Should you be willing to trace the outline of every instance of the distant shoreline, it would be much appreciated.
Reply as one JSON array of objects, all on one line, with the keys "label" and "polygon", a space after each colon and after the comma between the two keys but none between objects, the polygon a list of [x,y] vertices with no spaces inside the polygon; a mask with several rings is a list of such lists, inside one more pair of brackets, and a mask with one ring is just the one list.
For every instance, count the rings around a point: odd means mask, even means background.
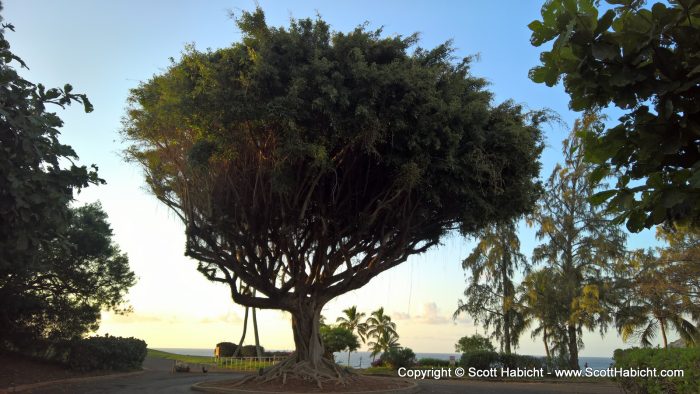
[{"label": "distant shoreline", "polygon": [[[151,349],[182,355],[214,357],[214,349],[196,348],[154,348]],[[587,364],[594,369],[606,369],[613,362],[612,355],[610,356],[593,356],[579,357],[579,363],[582,368]],[[369,352],[362,351],[350,353],[350,366],[357,368],[364,368],[369,367],[372,360]],[[461,354],[457,353],[426,353],[416,352],[416,358],[433,358],[445,360],[449,360],[451,356],[455,356],[455,361],[459,361]],[[339,352],[334,354],[337,363],[343,365],[347,364],[348,356],[347,352]],[[543,355],[536,355],[533,357],[546,357]],[[277,351],[267,349],[265,351]]]}]

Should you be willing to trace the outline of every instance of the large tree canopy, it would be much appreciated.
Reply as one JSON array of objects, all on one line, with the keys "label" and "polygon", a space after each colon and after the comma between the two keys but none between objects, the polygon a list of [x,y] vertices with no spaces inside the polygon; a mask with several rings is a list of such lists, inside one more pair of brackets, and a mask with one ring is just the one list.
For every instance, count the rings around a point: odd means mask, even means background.
[{"label": "large tree canopy", "polygon": [[67,84],[62,88],[46,88],[23,79],[14,67],[26,67],[23,61],[11,52],[5,33],[14,28],[6,23],[0,30],[0,162],[0,346],[20,347],[37,338],[62,339],[78,336],[96,327],[102,309],[120,309],[126,289],[134,283],[133,273],[128,270],[128,261],[111,242],[111,232],[104,213],[98,205],[74,209],[69,207],[74,191],[103,181],[97,177],[96,170],[75,164],[77,156],[73,149],[59,141],[59,128],[64,124],[56,114],[48,111],[52,104],[61,107],[77,102],[83,103],[86,113],[93,109],[85,95],[73,93],[71,85]]},{"label": "large tree canopy", "polygon": [[72,93],[72,86],[67,84],[62,88],[46,89],[43,85],[30,82],[19,76],[14,66],[26,67],[25,63],[10,51],[10,45],[5,36],[6,30],[14,30],[12,25],[4,24],[0,30],[0,93],[0,218],[0,275],[22,267],[30,267],[34,260],[36,249],[48,242],[52,242],[59,230],[63,228],[68,216],[68,203],[73,199],[73,191],[101,181],[94,170],[73,164],[78,157],[72,147],[59,143],[59,128],[64,124],[56,114],[47,111],[47,104],[66,106],[75,101],[84,103],[86,113],[93,110],[85,95]]},{"label": "large tree canopy", "polygon": [[542,65],[531,69],[530,79],[553,87],[562,78],[564,87],[571,99],[570,107],[575,110],[594,110],[613,105],[625,111],[618,124],[610,129],[592,130],[584,135],[586,159],[598,166],[592,176],[597,180],[611,173],[619,179],[613,189],[599,193],[597,202],[608,200],[608,207],[620,213],[617,220],[626,221],[628,229],[635,232],[669,220],[700,223],[700,38],[700,0],[671,0],[666,4],[659,2],[648,8],[642,8],[645,2],[637,0],[606,0],[617,7],[599,15],[596,0],[548,0],[542,8],[542,20],[533,21],[529,26],[532,31],[531,44],[539,46],[552,41],[551,49],[541,54]]},{"label": "large tree canopy", "polygon": [[[508,102],[492,108],[485,81],[469,75],[469,59],[455,61],[449,43],[429,50],[414,48],[418,37],[382,37],[381,33],[360,27],[348,33],[333,32],[323,20],[293,20],[288,28],[268,27],[260,9],[237,19],[244,39],[227,48],[202,52],[189,48],[169,69],[133,90],[123,133],[133,143],[127,154],[143,166],[149,186],[158,198],[176,211],[186,225],[186,254],[200,261],[199,270],[212,280],[229,283],[235,303],[292,312],[298,360],[319,361],[318,321],[322,306],[332,298],[366,284],[374,276],[437,244],[442,236],[455,228],[469,234],[489,223],[526,212],[537,198],[542,114],[524,113],[521,107]],[[235,281],[243,281],[258,292],[256,297],[240,293]]]},{"label": "large tree canopy", "polygon": [[128,310],[124,306],[126,292],[135,282],[135,274],[130,271],[127,257],[112,242],[112,231],[107,220],[107,216],[99,204],[91,204],[76,208],[70,208],[68,215],[68,221],[61,231],[62,235],[44,244],[36,252],[35,263],[24,269],[17,269],[5,277],[0,277],[0,297],[3,301],[0,310],[0,339],[9,341],[19,347],[37,338],[60,339],[72,339],[98,328],[101,310],[107,309],[120,313]]}]

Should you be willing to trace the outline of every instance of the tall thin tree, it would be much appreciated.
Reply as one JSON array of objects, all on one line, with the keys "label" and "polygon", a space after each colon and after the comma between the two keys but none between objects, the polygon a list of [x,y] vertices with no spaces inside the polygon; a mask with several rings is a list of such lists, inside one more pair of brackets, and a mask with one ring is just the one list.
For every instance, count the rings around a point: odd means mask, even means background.
[{"label": "tall thin tree", "polygon": [[[365,344],[365,337],[367,330],[367,324],[360,321],[365,317],[365,313],[357,311],[357,306],[353,305],[352,307],[342,310],[345,315],[338,317],[336,321],[340,327],[345,328],[349,330],[353,333],[357,332],[357,334],[361,341]],[[350,348],[348,348],[348,366],[350,366],[350,356],[351,352]]]},{"label": "tall thin tree", "polygon": [[559,319],[566,324],[568,345],[569,367],[578,369],[578,351],[583,345],[581,337],[583,328],[591,329],[598,328],[603,333],[612,319],[611,286],[609,275],[612,261],[624,256],[625,235],[601,208],[591,203],[591,197],[596,193],[597,187],[592,181],[592,166],[583,161],[584,153],[579,135],[590,130],[604,127],[598,115],[590,113],[577,120],[569,137],[563,143],[564,163],[556,165],[545,186],[545,191],[531,220],[537,225],[536,237],[543,242],[534,249],[532,259],[534,264],[541,262],[554,269],[557,279],[556,285],[559,290],[560,301],[565,307]]},{"label": "tall thin tree", "polygon": [[513,347],[517,347],[520,334],[524,328],[524,321],[522,313],[515,307],[515,289],[512,279],[517,270],[528,267],[528,261],[520,251],[520,242],[516,232],[516,222],[512,220],[507,222],[490,225],[477,233],[478,243],[470,255],[463,261],[462,266],[464,270],[471,273],[469,284],[464,293],[466,301],[459,300],[458,307],[454,314],[455,319],[460,313],[466,313],[473,317],[476,322],[482,322],[487,330],[493,328],[492,336],[501,342],[501,348],[506,354],[510,354]]}]

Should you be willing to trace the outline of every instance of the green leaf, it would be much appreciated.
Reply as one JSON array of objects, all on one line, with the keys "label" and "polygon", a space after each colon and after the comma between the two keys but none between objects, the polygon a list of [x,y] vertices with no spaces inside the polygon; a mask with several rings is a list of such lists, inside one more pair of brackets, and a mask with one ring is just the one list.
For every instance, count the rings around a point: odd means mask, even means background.
[{"label": "green leaf", "polygon": [[593,205],[597,206],[603,203],[618,193],[618,190],[606,190],[592,195],[589,199],[589,202]]},{"label": "green leaf", "polygon": [[606,31],[610,28],[615,17],[616,13],[612,10],[609,10],[598,20],[596,28],[594,32],[596,35]]},{"label": "green leaf", "polygon": [[685,197],[685,193],[683,193],[677,190],[669,189],[671,190],[663,190],[661,200],[663,207],[667,208],[671,208],[684,201]]},{"label": "green leaf", "polygon": [[601,180],[609,175],[610,170],[607,166],[603,165],[599,165],[593,169],[589,175],[589,179],[591,183],[595,185],[599,184]]},{"label": "green leaf", "polygon": [[620,51],[618,47],[612,44],[608,43],[599,42],[595,43],[591,46],[591,52],[595,59],[600,60],[612,60],[619,56]]},{"label": "green leaf", "polygon": [[85,112],[88,113],[92,112],[94,109],[93,105],[91,103],[87,97],[86,95],[81,95],[81,99],[83,103]]}]

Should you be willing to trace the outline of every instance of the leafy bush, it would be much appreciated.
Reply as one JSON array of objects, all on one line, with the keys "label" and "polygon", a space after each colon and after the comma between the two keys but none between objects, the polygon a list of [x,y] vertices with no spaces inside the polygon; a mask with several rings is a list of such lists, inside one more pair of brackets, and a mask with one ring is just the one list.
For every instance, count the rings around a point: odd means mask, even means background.
[{"label": "leafy bush", "polygon": [[494,353],[495,349],[488,338],[484,337],[479,334],[475,334],[470,336],[465,336],[459,339],[455,346],[455,351],[461,353],[473,352],[480,351],[489,351]]},{"label": "leafy bush", "polygon": [[[257,357],[256,345],[245,345],[241,347],[239,355],[241,357]],[[262,354],[264,353],[264,349],[261,345],[260,347],[261,351],[261,355]]]},{"label": "leafy bush", "polygon": [[545,368],[545,362],[542,358],[524,355],[512,354],[507,354],[503,353],[499,355],[499,360],[503,367],[512,368],[520,368],[524,369],[537,368]]},{"label": "leafy bush", "polygon": [[100,370],[127,370],[140,369],[147,352],[146,343],[142,340],[132,338],[112,337],[108,336],[102,337],[99,336],[73,341],[68,359],[68,364],[70,368],[81,371]]},{"label": "leafy bush", "polygon": [[473,351],[469,352],[463,353],[460,359],[460,365],[467,369],[471,367],[478,369],[487,369],[492,367],[492,366],[500,361],[498,353],[490,351]]},{"label": "leafy bush", "polygon": [[700,348],[673,348],[667,349],[634,348],[625,350],[617,349],[614,353],[614,368],[635,369],[655,368],[659,370],[684,370],[684,376],[671,378],[654,377],[614,378],[625,392],[638,393],[664,393],[689,394],[698,392],[698,382],[700,382]]},{"label": "leafy bush", "polygon": [[408,368],[412,366],[416,363],[415,353],[409,348],[392,348],[387,352],[383,353],[380,358],[381,363],[393,369],[397,369],[403,367]]},{"label": "leafy bush", "polygon": [[418,364],[421,366],[442,367],[449,367],[449,360],[438,359],[434,358],[422,358],[418,360]]},{"label": "leafy bush", "polygon": [[236,350],[238,346],[236,344],[229,342],[221,342],[216,345],[219,349],[219,356],[222,357],[232,357]]}]

